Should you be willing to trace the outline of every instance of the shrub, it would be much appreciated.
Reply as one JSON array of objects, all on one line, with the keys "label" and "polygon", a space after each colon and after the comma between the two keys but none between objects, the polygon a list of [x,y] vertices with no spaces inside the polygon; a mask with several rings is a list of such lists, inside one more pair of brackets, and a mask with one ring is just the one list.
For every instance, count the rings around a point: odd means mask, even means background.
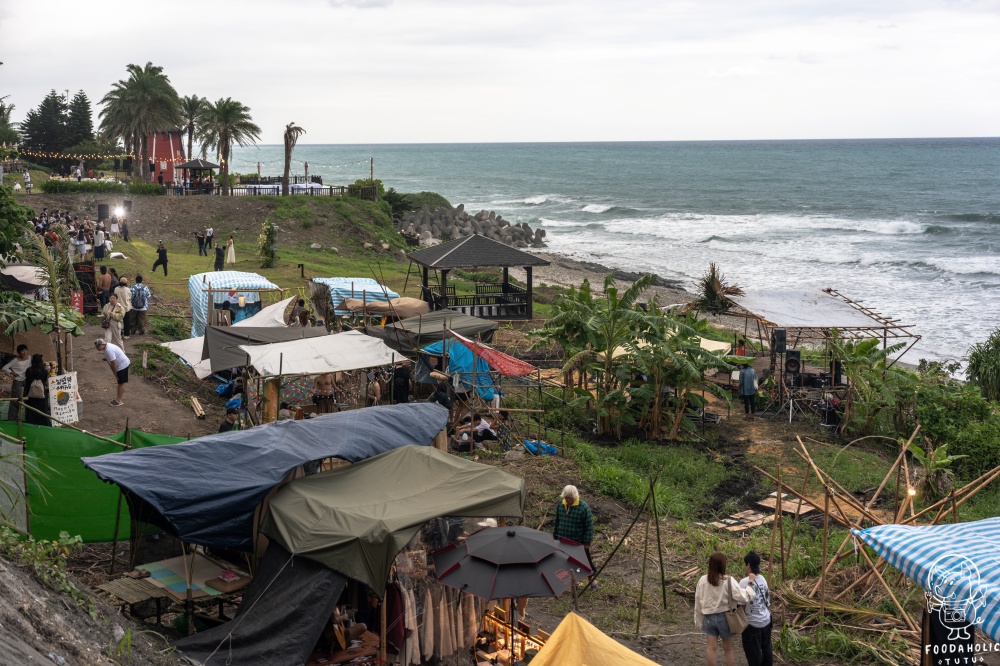
[{"label": "shrub", "polygon": [[261,268],[273,268],[278,263],[277,236],[277,230],[274,224],[270,219],[266,219],[262,224],[261,234],[259,236],[258,249],[258,253],[261,263]]},{"label": "shrub", "polygon": [[165,193],[165,189],[158,184],[141,181],[132,181],[128,187],[128,193],[134,195],[162,195]]},{"label": "shrub", "polygon": [[77,194],[84,193],[148,195],[162,195],[165,191],[163,187],[157,184],[140,181],[134,181],[127,185],[115,182],[95,181],[70,181],[51,179],[40,184],[42,192],[48,194]]},{"label": "shrub", "polygon": [[41,183],[41,189],[43,193],[50,194],[104,193],[119,194],[125,194],[127,191],[126,186],[119,183],[109,182],[80,182],[51,179]]}]

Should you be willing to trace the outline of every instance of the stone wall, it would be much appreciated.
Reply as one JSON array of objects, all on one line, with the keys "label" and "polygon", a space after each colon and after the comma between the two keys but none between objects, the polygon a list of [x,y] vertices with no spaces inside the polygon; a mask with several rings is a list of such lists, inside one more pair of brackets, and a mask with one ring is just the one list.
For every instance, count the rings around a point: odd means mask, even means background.
[{"label": "stone wall", "polygon": [[546,248],[544,241],[545,230],[541,229],[534,230],[526,223],[512,224],[493,211],[482,210],[473,216],[465,212],[464,205],[460,204],[452,210],[436,207],[432,212],[426,204],[418,211],[406,213],[396,223],[396,229],[407,237],[419,238],[421,245],[432,245],[445,239],[453,240],[462,237],[478,234],[518,248]]}]

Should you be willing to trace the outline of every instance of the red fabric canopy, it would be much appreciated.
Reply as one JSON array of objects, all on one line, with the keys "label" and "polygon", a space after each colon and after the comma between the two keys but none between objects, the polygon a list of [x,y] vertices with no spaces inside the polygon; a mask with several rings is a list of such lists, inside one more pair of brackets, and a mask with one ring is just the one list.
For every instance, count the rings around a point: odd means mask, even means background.
[{"label": "red fabric canopy", "polygon": [[537,372],[537,368],[525,362],[478,342],[464,337],[449,329],[449,333],[458,341],[468,348],[474,355],[480,357],[491,367],[497,370],[504,376],[516,377],[525,376]]}]

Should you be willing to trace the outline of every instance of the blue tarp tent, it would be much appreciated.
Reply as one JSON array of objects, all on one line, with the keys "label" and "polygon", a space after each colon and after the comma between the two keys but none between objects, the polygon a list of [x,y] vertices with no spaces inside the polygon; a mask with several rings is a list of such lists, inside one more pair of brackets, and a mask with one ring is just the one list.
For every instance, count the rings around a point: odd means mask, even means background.
[{"label": "blue tarp tent", "polygon": [[[454,339],[446,339],[427,346],[422,349],[423,353],[435,356],[439,356],[448,353],[448,374],[454,375],[457,371],[460,381],[468,388],[472,388],[474,380],[478,392],[484,401],[489,401],[494,398],[495,392],[489,366],[482,357],[475,357],[469,348]],[[475,371],[473,371],[473,362],[475,358]]]},{"label": "blue tarp tent", "polygon": [[192,337],[204,336],[208,313],[208,289],[212,288],[214,301],[220,308],[229,289],[238,289],[238,295],[243,297],[248,305],[240,313],[245,317],[249,317],[261,310],[260,296],[257,290],[276,290],[280,288],[259,274],[234,271],[219,271],[196,274],[189,277],[190,304],[192,313]]},{"label": "blue tarp tent", "polygon": [[406,445],[428,445],[447,425],[448,411],[433,403],[413,403],[348,411],[307,420],[283,420],[249,429],[202,437],[188,442],[84,458],[82,463],[104,481],[116,484],[123,489],[133,518],[154,524],[188,542],[205,546],[248,551],[252,549],[254,512],[262,500],[290,471],[305,463],[333,457],[354,463]]},{"label": "blue tarp tent", "polygon": [[996,517],[974,522],[943,525],[917,526],[892,524],[851,531],[855,536],[872,548],[892,565],[953,611],[961,613],[994,640],[1000,642],[1000,519]]},{"label": "blue tarp tent", "polygon": [[374,278],[329,277],[331,278],[313,278],[312,282],[324,286],[328,289],[331,303],[336,315],[351,315],[350,310],[339,308],[342,302],[348,298],[362,300],[367,303],[378,302],[383,302],[393,299],[399,298],[399,294],[380,284]]}]

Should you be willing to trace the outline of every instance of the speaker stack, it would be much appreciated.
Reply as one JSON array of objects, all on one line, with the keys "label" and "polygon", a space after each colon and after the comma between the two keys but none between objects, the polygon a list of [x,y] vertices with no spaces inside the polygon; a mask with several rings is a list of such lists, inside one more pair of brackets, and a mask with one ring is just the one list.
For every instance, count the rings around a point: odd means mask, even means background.
[{"label": "speaker stack", "polygon": [[773,329],[771,335],[771,349],[772,353],[782,354],[786,351],[787,337],[787,333],[785,329]]},{"label": "speaker stack", "polygon": [[101,221],[110,219],[110,208],[109,204],[98,204],[98,221]]}]

